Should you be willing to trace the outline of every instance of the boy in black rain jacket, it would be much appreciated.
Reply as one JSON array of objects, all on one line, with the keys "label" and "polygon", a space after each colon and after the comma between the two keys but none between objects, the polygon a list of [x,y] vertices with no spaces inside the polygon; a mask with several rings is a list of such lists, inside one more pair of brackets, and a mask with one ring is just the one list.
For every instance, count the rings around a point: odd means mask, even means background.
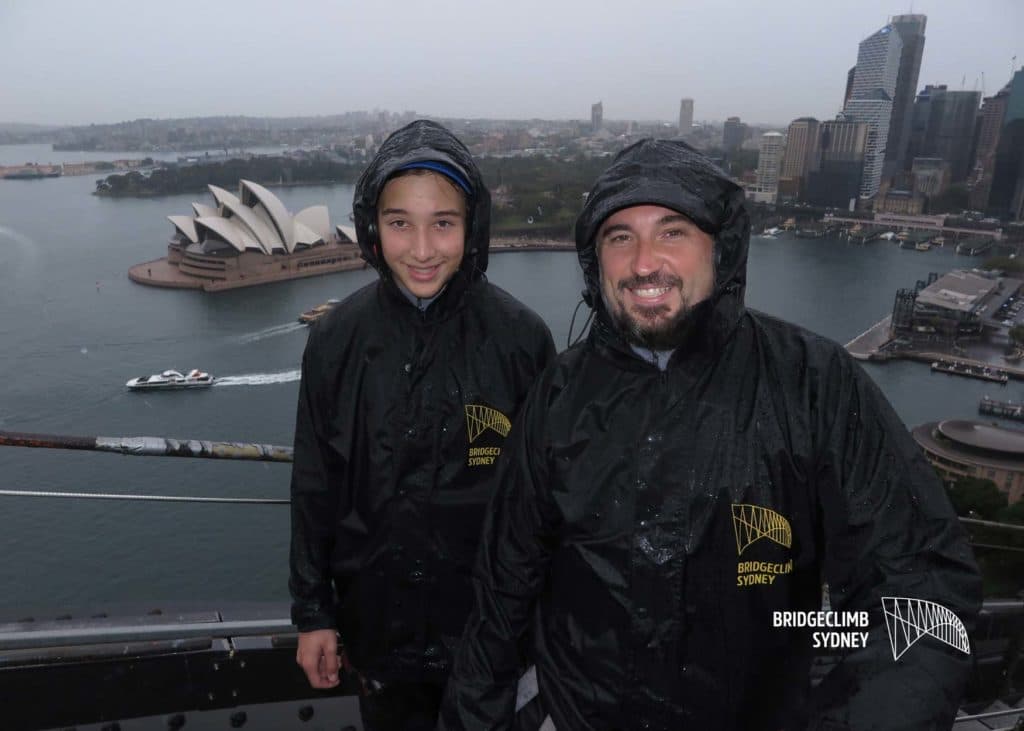
[{"label": "boy in black rain jacket", "polygon": [[497,457],[530,384],[555,354],[550,333],[538,315],[484,278],[488,258],[490,196],[466,147],[440,125],[419,120],[390,135],[357,183],[353,208],[359,246],[381,277],[340,303],[312,329],[303,358],[291,486],[292,522],[290,581],[293,620],[300,632],[297,660],[315,688],[338,685],[339,653],[347,657],[370,693],[360,699],[366,729],[432,729],[452,654],[473,601],[469,576]]}]

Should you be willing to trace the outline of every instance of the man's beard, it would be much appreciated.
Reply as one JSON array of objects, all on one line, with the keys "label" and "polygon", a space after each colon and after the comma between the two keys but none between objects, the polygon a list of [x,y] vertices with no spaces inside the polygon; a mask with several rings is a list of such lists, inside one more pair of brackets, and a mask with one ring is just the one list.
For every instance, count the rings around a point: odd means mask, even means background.
[{"label": "man's beard", "polygon": [[619,281],[616,286],[617,292],[644,287],[675,287],[680,291],[681,303],[679,310],[671,317],[665,317],[670,310],[668,305],[662,304],[649,307],[636,306],[629,311],[621,298],[610,301],[602,285],[601,292],[605,307],[609,314],[614,328],[631,344],[653,350],[671,350],[682,344],[691,326],[687,321],[692,308],[683,288],[683,282],[680,278],[658,272],[644,277],[636,276]]}]

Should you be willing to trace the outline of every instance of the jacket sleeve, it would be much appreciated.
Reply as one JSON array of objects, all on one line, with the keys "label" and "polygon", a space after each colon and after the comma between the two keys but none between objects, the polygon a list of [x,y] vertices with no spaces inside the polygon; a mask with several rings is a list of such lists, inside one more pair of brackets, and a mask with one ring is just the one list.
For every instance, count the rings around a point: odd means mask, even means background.
[{"label": "jacket sleeve", "polygon": [[516,357],[518,376],[517,390],[521,394],[527,393],[540,375],[555,358],[556,350],[550,330],[542,318],[531,311],[524,309],[519,320],[512,325],[515,331],[514,337],[517,345],[514,351]]},{"label": "jacket sleeve", "polygon": [[848,651],[812,694],[810,729],[950,729],[972,664],[967,639],[981,604],[981,582],[971,549],[937,475],[878,388],[856,364],[843,354],[834,356],[818,406],[818,462],[815,473],[819,515],[824,545],[824,572],[832,611],[868,611],[869,633],[866,647]]},{"label": "jacket sleeve", "polygon": [[542,372],[554,359],[556,355],[556,350],[551,333],[547,326],[541,321],[538,326],[537,346],[535,360],[538,374]]},{"label": "jacket sleeve", "polygon": [[324,405],[330,402],[322,396],[319,383],[325,365],[319,359],[314,330],[303,355],[297,412],[290,493],[291,497],[290,590],[292,601],[291,619],[300,632],[335,627],[335,604],[330,567],[334,541],[334,519],[342,475],[326,444]]},{"label": "jacket sleeve", "polygon": [[532,619],[534,604],[543,587],[558,522],[557,511],[547,489],[548,468],[543,447],[545,404],[543,377],[533,389],[511,432],[510,448],[503,457],[498,486],[486,518],[474,572],[475,607],[468,620],[448,683],[438,726],[441,731],[510,729],[513,721],[517,682],[524,665],[520,649]]}]

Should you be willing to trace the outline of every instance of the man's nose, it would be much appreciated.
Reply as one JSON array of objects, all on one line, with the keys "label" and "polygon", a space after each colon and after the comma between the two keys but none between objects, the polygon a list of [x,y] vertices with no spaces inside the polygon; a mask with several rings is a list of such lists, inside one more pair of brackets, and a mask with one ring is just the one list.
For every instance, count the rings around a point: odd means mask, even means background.
[{"label": "man's nose", "polygon": [[635,274],[643,276],[658,271],[661,267],[661,262],[658,256],[653,242],[648,237],[640,237],[634,250],[634,254],[632,263],[632,267]]}]

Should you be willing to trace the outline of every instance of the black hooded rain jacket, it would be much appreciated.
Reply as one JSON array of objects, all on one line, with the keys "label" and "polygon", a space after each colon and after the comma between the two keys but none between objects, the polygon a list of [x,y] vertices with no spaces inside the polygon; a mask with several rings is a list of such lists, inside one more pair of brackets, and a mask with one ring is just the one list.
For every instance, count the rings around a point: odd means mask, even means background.
[{"label": "black hooded rain jacket", "polygon": [[[293,599],[292,619],[300,631],[337,627],[350,661],[365,676],[383,682],[443,682],[472,603],[470,571],[487,502],[491,496],[494,465],[514,417],[535,377],[555,355],[547,326],[535,313],[484,278],[488,254],[490,196],[467,149],[440,125],[419,120],[391,135],[357,183],[354,203],[355,225],[363,256],[380,272],[380,279],[349,296],[312,329],[303,358],[291,487],[292,521],[290,588]],[[468,200],[466,253],[459,270],[425,311],[417,308],[398,288],[380,254],[375,205],[387,179],[403,164],[422,160],[443,161],[460,172],[475,192]]]},{"label": "black hooded rain jacket", "polygon": [[[512,433],[476,569],[477,601],[446,693],[441,729],[507,729],[511,725],[519,640],[531,631],[541,700],[559,731],[622,730],[949,729],[970,667],[966,634],[980,605],[980,579],[969,547],[939,480],[880,391],[839,345],[743,306],[750,225],[740,189],[712,164],[681,142],[647,140],[624,150],[597,182],[576,225],[577,248],[597,317],[586,341],[560,355],[535,386]],[[716,283],[713,295],[693,309],[686,335],[663,372],[637,356],[612,327],[600,298],[595,235],[601,222],[616,210],[640,204],[662,205],[685,214],[715,238]],[[839,631],[848,645],[838,666],[812,692],[808,676],[816,637],[810,633]],[[794,611],[819,611],[823,582],[828,584],[832,610],[849,613],[839,627],[785,628]],[[891,635],[882,606],[890,609]]]}]

